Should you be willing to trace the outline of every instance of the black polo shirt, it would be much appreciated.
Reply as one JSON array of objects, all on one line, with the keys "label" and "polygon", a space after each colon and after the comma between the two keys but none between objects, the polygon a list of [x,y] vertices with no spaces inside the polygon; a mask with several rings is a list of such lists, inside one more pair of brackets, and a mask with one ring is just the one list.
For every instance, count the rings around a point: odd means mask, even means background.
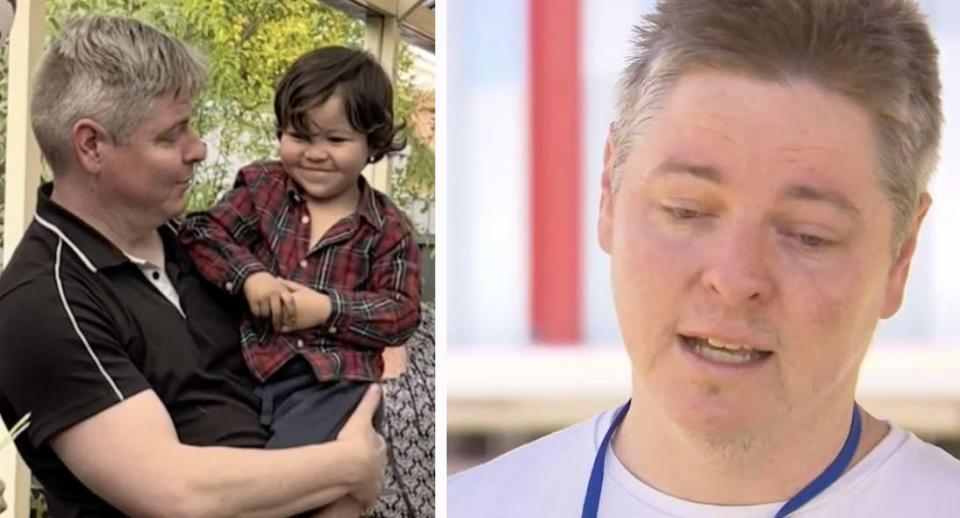
[{"label": "black polo shirt", "polygon": [[143,390],[153,389],[169,411],[182,442],[194,445],[262,446],[266,440],[252,400],[253,381],[242,359],[238,332],[239,300],[231,299],[199,276],[178,246],[172,224],[159,229],[165,248],[167,274],[180,297],[180,309],[159,291],[127,256],[81,220],[51,201],[52,183],[40,187],[37,214],[0,277],[0,414],[9,428],[26,412],[32,412],[31,427],[16,441],[20,453],[46,489],[54,516],[107,516],[120,514],[88,490],[65,467],[48,444],[52,436]]}]

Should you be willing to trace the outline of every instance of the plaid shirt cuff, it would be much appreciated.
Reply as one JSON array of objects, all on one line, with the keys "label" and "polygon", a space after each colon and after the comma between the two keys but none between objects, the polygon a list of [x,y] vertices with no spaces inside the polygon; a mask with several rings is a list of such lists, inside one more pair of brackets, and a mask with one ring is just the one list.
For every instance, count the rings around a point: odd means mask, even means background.
[{"label": "plaid shirt cuff", "polygon": [[349,313],[346,307],[347,302],[343,296],[339,291],[331,289],[325,289],[321,291],[330,298],[331,306],[331,312],[326,324],[325,333],[336,336],[337,334],[347,330],[347,328],[350,324]]},{"label": "plaid shirt cuff", "polygon": [[226,290],[229,294],[234,295],[243,294],[243,287],[246,280],[252,275],[256,273],[268,271],[265,266],[257,262],[237,265],[233,268],[229,279],[222,288]]}]

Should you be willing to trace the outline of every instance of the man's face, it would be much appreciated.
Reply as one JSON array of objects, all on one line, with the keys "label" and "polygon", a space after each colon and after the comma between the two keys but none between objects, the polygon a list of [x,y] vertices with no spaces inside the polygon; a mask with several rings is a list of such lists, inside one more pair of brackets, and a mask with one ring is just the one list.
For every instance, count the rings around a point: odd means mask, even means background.
[{"label": "man's face", "polygon": [[914,223],[905,255],[891,255],[892,207],[878,181],[876,145],[868,113],[850,101],[805,82],[773,83],[720,72],[698,72],[683,76],[656,117],[642,130],[620,170],[622,180],[617,191],[610,190],[613,148],[607,149],[599,234],[601,245],[612,257],[612,285],[621,331],[633,366],[634,382],[672,421],[688,431],[716,439],[742,437],[797,423],[793,420],[853,396],[857,372],[879,318],[893,315],[899,306],[913,244],[928,198]]},{"label": "man's face", "polygon": [[157,98],[145,118],[124,143],[106,143],[104,151],[104,164],[98,187],[102,196],[143,213],[148,213],[160,222],[181,214],[186,208],[187,192],[194,175],[193,166],[205,158],[205,146],[189,123],[191,111],[191,100],[169,94]]}]

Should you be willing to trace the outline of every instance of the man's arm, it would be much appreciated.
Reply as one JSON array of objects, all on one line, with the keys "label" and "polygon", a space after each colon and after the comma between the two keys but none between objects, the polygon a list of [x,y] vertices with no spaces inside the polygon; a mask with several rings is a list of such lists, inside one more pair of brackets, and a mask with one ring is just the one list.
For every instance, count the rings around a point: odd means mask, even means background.
[{"label": "man's arm", "polygon": [[296,309],[296,322],[292,330],[323,326],[320,331],[336,335],[339,342],[365,348],[380,349],[385,345],[401,345],[414,333],[420,321],[419,268],[419,247],[413,235],[405,231],[399,231],[380,243],[372,260],[369,287],[362,291],[350,291],[327,289],[317,292],[294,282],[284,281],[293,292]]},{"label": "man's arm", "polygon": [[280,450],[267,450],[221,447],[197,447],[180,444],[167,410],[152,391],[145,391],[69,428],[51,439],[53,449],[81,482],[112,505],[133,516],[216,517],[280,517],[319,508],[347,494],[367,503],[376,497],[385,458],[383,442],[371,428],[372,417],[379,400],[379,387],[369,391],[348,422],[337,442]]}]

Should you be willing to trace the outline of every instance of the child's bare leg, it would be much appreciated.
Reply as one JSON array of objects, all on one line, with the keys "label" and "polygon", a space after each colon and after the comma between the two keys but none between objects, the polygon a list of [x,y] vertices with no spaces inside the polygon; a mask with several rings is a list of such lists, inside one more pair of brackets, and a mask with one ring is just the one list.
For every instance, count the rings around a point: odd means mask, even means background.
[{"label": "child's bare leg", "polygon": [[311,515],[314,518],[359,518],[362,508],[361,504],[356,500],[348,495],[335,501]]}]

